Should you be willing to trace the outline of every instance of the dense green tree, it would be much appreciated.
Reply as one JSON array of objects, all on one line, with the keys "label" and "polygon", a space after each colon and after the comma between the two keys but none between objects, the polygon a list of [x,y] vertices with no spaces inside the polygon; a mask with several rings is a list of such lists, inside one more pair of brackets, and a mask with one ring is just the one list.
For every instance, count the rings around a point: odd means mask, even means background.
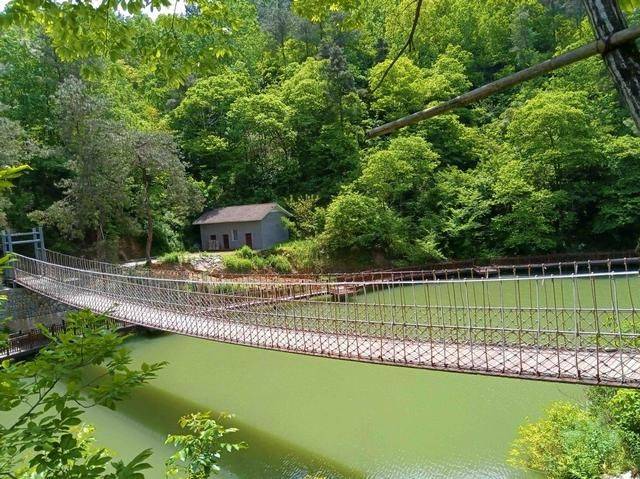
[{"label": "dense green tree", "polygon": [[293,65],[290,77],[282,82],[280,89],[283,101],[292,109],[291,123],[297,134],[294,152],[300,167],[301,193],[317,193],[325,201],[338,191],[340,185],[352,178],[358,162],[361,133],[360,123],[364,112],[364,106],[357,94],[348,90],[344,82],[349,82],[347,73],[338,65],[331,66],[330,60],[307,59],[302,65]]},{"label": "dense green tree", "polygon": [[[425,72],[408,58],[402,56],[390,71],[386,79],[373,93],[374,100],[372,104],[373,109],[380,114],[383,119],[390,120],[422,109],[426,104],[428,96],[428,87],[425,81]],[[384,72],[390,64],[391,60],[386,60],[372,67],[370,77],[369,84],[372,88],[379,83]]]},{"label": "dense green tree", "polygon": [[431,189],[423,191],[417,202],[417,210],[423,211],[423,215],[417,220],[420,229],[435,235],[441,249],[446,256],[473,257],[485,255],[498,245],[491,241],[487,226],[492,215],[491,194],[492,177],[483,169],[464,171],[454,166],[438,171],[435,177],[435,186]]},{"label": "dense green tree", "polygon": [[332,203],[327,207],[326,224],[322,240],[329,248],[342,251],[376,249],[392,251],[396,244],[402,226],[400,220],[394,212],[380,200],[355,193],[345,193],[336,197]]},{"label": "dense green tree", "polygon": [[139,215],[143,222],[146,236],[145,247],[145,254],[148,264],[150,264],[155,229],[158,222],[174,221],[179,227],[190,214],[199,213],[203,204],[203,197],[193,181],[187,176],[184,164],[180,161],[176,145],[171,134],[164,132],[133,132],[131,140],[132,151],[132,179],[135,186],[132,195],[139,211]]},{"label": "dense green tree", "polygon": [[57,227],[66,238],[94,242],[102,248],[112,247],[121,233],[131,232],[131,217],[128,211],[130,204],[127,179],[131,167],[127,160],[127,136],[122,126],[109,118],[108,108],[103,99],[92,96],[83,82],[72,77],[62,83],[54,99],[57,125],[63,150],[71,176],[59,183],[65,196],[39,215],[34,215],[35,219]]},{"label": "dense green tree", "polygon": [[[7,168],[14,167],[21,164],[30,164],[36,155],[47,155],[42,149],[27,133],[18,122],[2,116],[0,116],[0,144],[2,147],[0,150],[0,168]],[[0,199],[0,225],[5,228],[9,226],[7,220],[7,216],[13,208],[9,208],[13,205],[18,207],[23,211],[25,200],[24,196],[16,197],[13,195],[3,195]]]},{"label": "dense green tree", "polygon": [[515,159],[506,159],[501,161],[495,176],[493,187],[492,203],[494,212],[491,224],[491,230],[502,251],[510,253],[542,252],[553,251],[558,248],[557,222],[559,215],[559,205],[564,204],[564,192],[553,192],[546,188],[537,186],[538,180],[528,163]]},{"label": "dense green tree", "polygon": [[227,114],[234,101],[249,94],[250,90],[250,79],[245,75],[229,71],[222,74],[201,79],[188,89],[184,98],[176,108],[171,112],[172,126],[180,132],[181,146],[189,155],[189,159],[194,163],[194,167],[200,167],[204,169],[206,165],[199,166],[197,162],[200,156],[206,159],[208,155],[213,155],[226,149],[227,143],[224,137],[227,127]]},{"label": "dense green tree", "polygon": [[[597,207],[598,211],[594,219],[593,226],[594,234],[606,234],[606,242],[624,245],[629,237],[634,237],[640,228],[640,160],[640,141],[638,137],[623,136],[611,138],[607,136],[604,140],[604,151],[606,167],[605,179],[599,192],[600,196]],[[616,238],[611,238],[612,233]]]},{"label": "dense green tree", "polygon": [[[285,194],[289,190],[293,180],[298,176],[298,166],[292,155],[292,149],[296,134],[291,125],[291,109],[277,96],[270,93],[263,93],[238,99],[232,104],[228,114],[228,132],[236,162],[234,169],[235,182],[228,186],[234,189],[235,197],[257,202],[269,200]],[[246,189],[246,185],[254,186]]]},{"label": "dense green tree", "polygon": [[[185,12],[165,10],[154,19],[144,14],[143,7],[161,8],[163,2],[70,3],[48,1],[38,5],[12,0],[1,21],[12,26],[0,32],[0,101],[8,106],[2,115],[21,124],[21,132],[8,122],[1,138],[5,158],[25,139],[40,149],[25,156],[35,172],[19,179],[9,198],[8,223],[17,228],[33,226],[24,214],[38,209],[47,213],[30,217],[58,225],[65,236],[80,238],[82,247],[134,238],[141,242],[153,222],[153,251],[177,248],[197,205],[188,213],[169,198],[168,175],[158,175],[151,196],[142,194],[145,183],[136,159],[136,137],[167,137],[173,128],[178,149],[163,141],[150,157],[182,159],[169,161],[179,183],[205,193],[207,206],[293,198],[317,199],[293,229],[300,237],[322,234],[324,207],[351,193],[384,204],[398,221],[393,247],[384,247],[395,260],[426,258],[634,247],[638,237],[635,130],[599,57],[589,59],[452,113],[422,122],[393,137],[365,143],[363,129],[453,97],[478,85],[590,41],[594,37],[579,1],[499,0],[484,1],[440,0],[423,1],[414,37],[381,83],[382,76],[404,44],[415,14],[415,2],[280,0],[187,3]],[[58,92],[71,76],[82,79],[85,99],[66,103],[69,114],[61,117]],[[150,198],[153,221],[147,221],[142,198]],[[77,22],[102,17],[85,30]],[[128,14],[115,14],[118,6]]]},{"label": "dense green tree", "polygon": [[432,186],[433,178],[433,173],[439,162],[439,157],[425,140],[419,137],[401,137],[391,140],[386,148],[374,152],[367,156],[361,175],[353,184],[356,188],[369,196],[375,197],[388,204],[405,211],[411,207],[411,199],[421,192],[425,187]]}]

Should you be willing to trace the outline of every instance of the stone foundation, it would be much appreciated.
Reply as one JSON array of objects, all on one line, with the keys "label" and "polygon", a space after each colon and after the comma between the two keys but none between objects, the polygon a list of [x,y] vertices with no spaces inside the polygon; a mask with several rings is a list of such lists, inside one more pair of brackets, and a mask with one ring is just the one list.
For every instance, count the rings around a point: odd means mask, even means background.
[{"label": "stone foundation", "polygon": [[6,324],[11,333],[26,332],[37,327],[35,326],[40,323],[49,326],[55,324],[61,324],[67,312],[74,309],[71,307],[31,292],[23,288],[15,287],[17,288],[3,287],[0,294],[7,296],[7,301],[1,306],[2,310],[0,314],[2,318],[10,318]]}]

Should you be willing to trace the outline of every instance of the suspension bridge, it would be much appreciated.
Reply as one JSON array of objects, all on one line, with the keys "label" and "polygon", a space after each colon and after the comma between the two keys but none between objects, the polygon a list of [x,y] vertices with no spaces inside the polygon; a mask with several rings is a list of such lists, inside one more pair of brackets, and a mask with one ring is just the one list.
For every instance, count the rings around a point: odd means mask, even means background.
[{"label": "suspension bridge", "polygon": [[327,276],[255,277],[248,276],[175,278],[158,276],[151,270],[139,271],[113,264],[65,255],[36,247],[36,257],[15,254],[13,282],[33,292],[72,307],[102,313],[123,323],[195,337],[267,349],[349,360],[409,367],[577,383],[640,387],[640,263],[639,258],[486,268],[460,268],[453,270],[407,271]]}]

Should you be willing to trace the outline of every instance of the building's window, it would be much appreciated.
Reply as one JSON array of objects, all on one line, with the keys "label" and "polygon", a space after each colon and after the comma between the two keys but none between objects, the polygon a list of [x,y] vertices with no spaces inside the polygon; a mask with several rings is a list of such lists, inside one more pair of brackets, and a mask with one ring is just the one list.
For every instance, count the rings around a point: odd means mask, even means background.
[{"label": "building's window", "polygon": [[238,239],[238,231],[237,229],[233,229],[232,231],[232,235],[233,241],[237,241]]}]

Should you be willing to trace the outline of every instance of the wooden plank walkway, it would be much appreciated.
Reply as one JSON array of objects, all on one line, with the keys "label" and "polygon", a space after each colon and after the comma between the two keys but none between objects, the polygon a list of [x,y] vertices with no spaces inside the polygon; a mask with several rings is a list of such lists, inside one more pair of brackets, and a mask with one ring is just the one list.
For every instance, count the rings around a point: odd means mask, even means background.
[{"label": "wooden plank walkway", "polygon": [[[257,301],[210,308],[194,308],[187,312],[170,304],[160,305],[146,302],[144,298],[131,299],[65,282],[17,271],[16,282],[35,292],[77,308],[85,308],[100,313],[106,313],[112,318],[150,328],[206,339],[288,352],[408,367],[555,381],[640,387],[640,350],[564,349],[506,345],[419,341],[372,335],[366,321],[331,318],[325,320],[327,328],[322,331],[296,327],[296,315],[287,313],[286,308],[266,307],[264,302]],[[398,324],[405,328],[411,325]]]}]

